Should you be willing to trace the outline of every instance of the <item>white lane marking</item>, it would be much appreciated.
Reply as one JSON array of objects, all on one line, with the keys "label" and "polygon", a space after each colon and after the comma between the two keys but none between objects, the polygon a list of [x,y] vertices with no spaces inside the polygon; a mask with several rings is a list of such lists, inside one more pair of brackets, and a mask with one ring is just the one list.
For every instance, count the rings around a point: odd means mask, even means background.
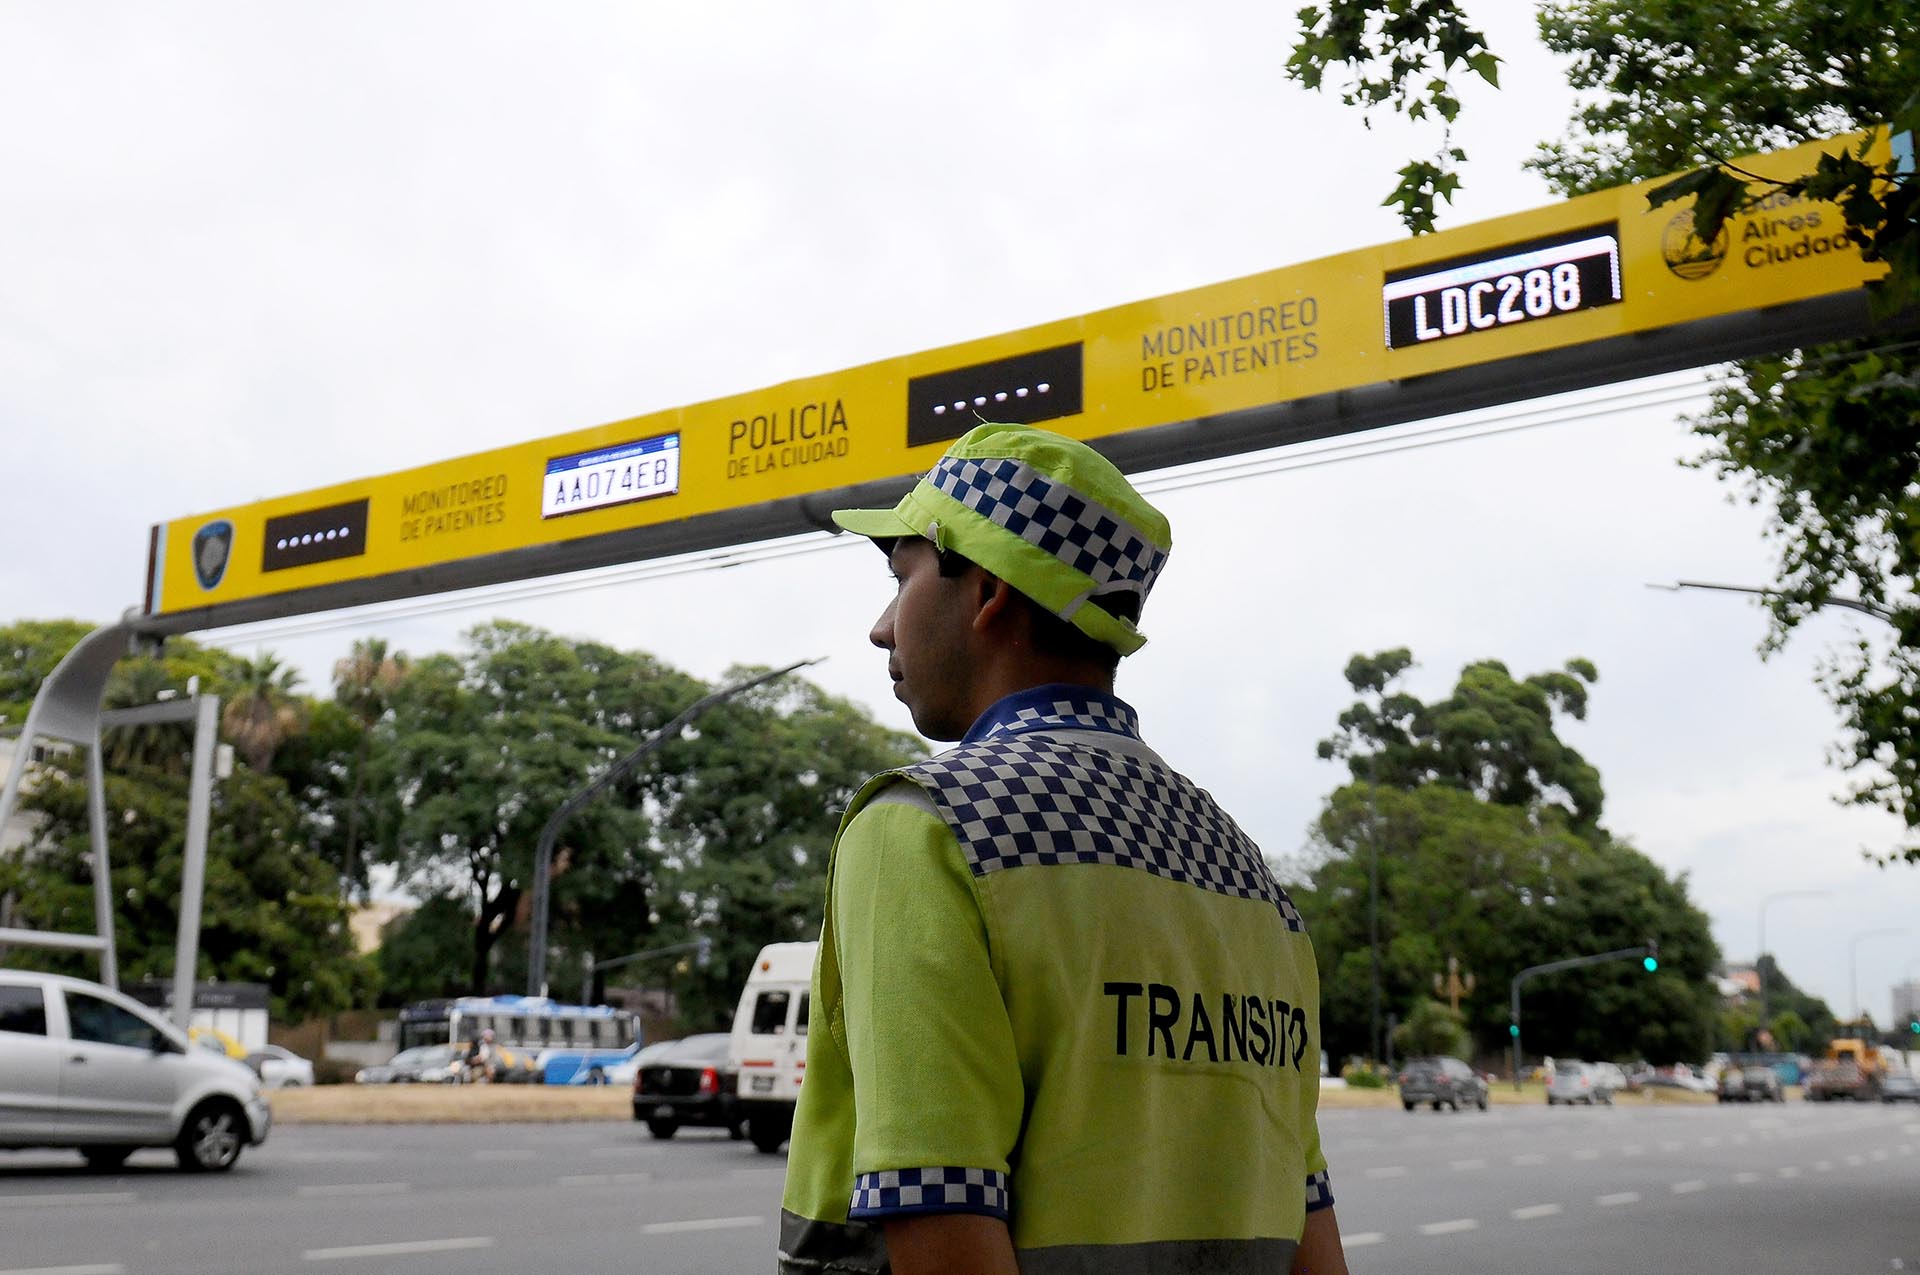
[{"label": "white lane marking", "polygon": [[1516,1208],[1511,1211],[1511,1216],[1516,1220],[1530,1220],[1539,1218],[1559,1215],[1563,1210],[1562,1205],[1557,1203],[1550,1203]]},{"label": "white lane marking", "polygon": [[1645,1149],[1643,1145],[1639,1144],[1628,1144],[1622,1148],[1621,1154],[1624,1156],[1637,1156],[1643,1154]]},{"label": "white lane marking", "polygon": [[1385,1238],[1384,1234],[1379,1232],[1362,1232],[1342,1236],[1342,1247],[1348,1249],[1371,1246],[1383,1242]]},{"label": "white lane marking", "polygon": [[1876,1162],[1885,1162],[1889,1157],[1889,1153],[1883,1149],[1875,1149],[1870,1153],[1869,1158]]},{"label": "white lane marking", "polygon": [[621,1157],[642,1154],[653,1154],[654,1148],[644,1145],[625,1146],[621,1145],[593,1147],[590,1151],[590,1155],[605,1157]]},{"label": "white lane marking", "polygon": [[1700,1145],[1704,1148],[1711,1148],[1718,1147],[1721,1143],[1721,1139],[1717,1136],[1710,1136],[1702,1139]]},{"label": "white lane marking", "polygon": [[126,1268],[119,1264],[93,1264],[54,1267],[22,1268],[0,1271],[0,1275],[125,1275]]},{"label": "white lane marking", "polygon": [[1664,1152],[1676,1152],[1681,1149],[1682,1143],[1676,1140],[1662,1140],[1659,1145],[1660,1150]]},{"label": "white lane marking", "polygon": [[1814,1168],[1816,1172],[1830,1172],[1833,1166],[1831,1161],[1821,1160],[1815,1163]]},{"label": "white lane marking", "polygon": [[297,1196],[312,1198],[367,1196],[406,1193],[412,1188],[409,1182],[376,1182],[302,1186],[297,1189]]},{"label": "white lane marking", "polygon": [[1670,1189],[1672,1193],[1677,1195],[1695,1193],[1706,1189],[1707,1183],[1703,1180],[1693,1179],[1673,1183]]},{"label": "white lane marking", "polygon": [[756,1227],[762,1224],[761,1217],[730,1217],[647,1224],[641,1228],[645,1234],[665,1234]]},{"label": "white lane marking", "polygon": [[576,1175],[564,1176],[556,1180],[556,1185],[580,1187],[591,1186],[644,1184],[654,1181],[654,1173],[642,1171],[643,1172]]},{"label": "white lane marking", "polygon": [[1609,1207],[1637,1203],[1641,1198],[1638,1192],[1628,1191],[1602,1195],[1595,1197],[1595,1203],[1602,1207]]},{"label": "white lane marking", "polygon": [[47,1207],[80,1206],[109,1203],[129,1203],[138,1199],[137,1192],[96,1192],[32,1195],[0,1196],[0,1208],[15,1207]]},{"label": "white lane marking", "polygon": [[1450,1168],[1455,1171],[1464,1171],[1484,1169],[1488,1166],[1485,1159],[1474,1158],[1470,1159],[1455,1160],[1450,1162]]},{"label": "white lane marking", "polygon": [[1542,1154],[1524,1154],[1511,1157],[1511,1163],[1516,1166],[1526,1166],[1543,1165],[1547,1163],[1549,1158]]},{"label": "white lane marking", "polygon": [[1757,1173],[1749,1171],[1744,1171],[1739,1173],[1735,1177],[1736,1183],[1743,1184],[1750,1184],[1759,1180],[1761,1176]]},{"label": "white lane marking", "polygon": [[1364,1177],[1375,1180],[1400,1177],[1406,1176],[1408,1171],[1406,1166],[1379,1166],[1366,1169]]},{"label": "white lane marking", "polygon": [[520,1161],[533,1159],[536,1153],[530,1149],[480,1149],[471,1153],[471,1158],[477,1161]]},{"label": "white lane marking", "polygon": [[1731,1140],[1732,1145],[1747,1145],[1751,1142],[1749,1136],[1745,1134],[1737,1134]]},{"label": "white lane marking", "polygon": [[1479,1225],[1478,1220],[1469,1218],[1451,1220],[1419,1225],[1419,1232],[1425,1236],[1434,1236],[1466,1232],[1478,1229]]},{"label": "white lane marking", "polygon": [[1591,1148],[1583,1148],[1573,1152],[1573,1159],[1583,1161],[1590,1161],[1598,1159],[1602,1153],[1598,1150]]},{"label": "white lane marking", "polygon": [[302,1253],[303,1260],[315,1262],[404,1255],[449,1251],[491,1248],[495,1242],[492,1237],[455,1237],[446,1239],[397,1242],[307,1250]]},{"label": "white lane marking", "polygon": [[1801,1170],[1796,1166],[1784,1166],[1778,1169],[1778,1174],[1782,1179],[1798,1178],[1801,1174]]},{"label": "white lane marking", "polygon": [[1910,1134],[1920,1134],[1920,1123],[1902,1126],[1902,1132]]}]

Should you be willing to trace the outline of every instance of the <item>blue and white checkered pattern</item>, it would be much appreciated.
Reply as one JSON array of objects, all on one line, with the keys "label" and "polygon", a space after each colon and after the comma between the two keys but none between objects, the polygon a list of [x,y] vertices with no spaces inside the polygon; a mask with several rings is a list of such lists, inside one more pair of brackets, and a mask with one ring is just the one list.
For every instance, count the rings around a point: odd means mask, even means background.
[{"label": "blue and white checkered pattern", "polygon": [[1043,732],[998,734],[897,772],[925,788],[951,828],[976,875],[1020,867],[1096,863],[1129,867],[1226,895],[1265,900],[1277,907],[1289,931],[1304,932],[1303,920],[1249,838],[1208,794],[1169,768],[1097,748],[1070,746]]},{"label": "blue and white checkered pattern", "polygon": [[1091,730],[1118,734],[1137,739],[1141,736],[1138,716],[1129,706],[1111,696],[1089,692],[1083,695],[1066,695],[1043,702],[1023,705],[1008,716],[993,722],[980,737],[985,739],[1011,732],[1034,730]]},{"label": "blue and white checkered pattern", "polygon": [[980,460],[946,456],[927,476],[931,486],[1094,580],[1093,594],[1124,585],[1133,586],[1144,599],[1166,561],[1167,554],[1111,511],[1020,461],[1004,458]]},{"label": "blue and white checkered pattern", "polygon": [[850,1219],[870,1218],[914,1212],[973,1212],[1008,1218],[1007,1175],[993,1170],[951,1167],[889,1170],[858,1175],[849,1211]]},{"label": "blue and white checkered pattern", "polygon": [[1329,1174],[1325,1170],[1307,1175],[1306,1182],[1306,1211],[1311,1212],[1330,1207],[1335,1203],[1331,1190]]}]

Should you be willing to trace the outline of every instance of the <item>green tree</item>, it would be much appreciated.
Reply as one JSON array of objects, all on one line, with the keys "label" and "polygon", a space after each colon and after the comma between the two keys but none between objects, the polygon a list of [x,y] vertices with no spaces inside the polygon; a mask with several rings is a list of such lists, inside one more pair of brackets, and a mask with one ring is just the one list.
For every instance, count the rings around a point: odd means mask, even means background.
[{"label": "green tree", "polygon": [[348,657],[336,663],[334,670],[336,700],[360,727],[352,768],[351,788],[345,802],[342,879],[349,896],[361,882],[364,866],[360,840],[369,752],[374,728],[388,710],[393,693],[404,679],[409,659],[403,652],[390,652],[384,639],[370,638],[355,641]]},{"label": "green tree", "polygon": [[253,659],[241,658],[225,691],[226,701],[222,709],[222,726],[244,762],[258,773],[269,773],[275,752],[287,738],[299,732],[305,724],[304,705],[293,691],[301,679],[298,671],[288,666],[270,652],[262,652]]},{"label": "green tree", "polygon": [[[1629,0],[1563,0],[1540,6],[1540,28],[1547,47],[1571,59],[1570,80],[1582,101],[1569,136],[1543,145],[1531,165],[1566,195],[1683,172],[1651,193],[1651,204],[1692,198],[1697,237],[1711,243],[1726,220],[1768,198],[1806,196],[1839,204],[1847,231],[1869,260],[1885,261],[1889,275],[1872,290],[1877,312],[1907,327],[1920,292],[1920,181],[1909,159],[1920,110],[1920,16],[1912,6],[1860,0],[1722,0],[1650,5]],[[1865,643],[1832,659],[1820,678],[1843,723],[1835,760],[1856,776],[1847,799],[1889,810],[1906,824],[1906,842],[1886,856],[1920,863],[1920,603],[1920,354],[1912,344],[1846,342],[1737,365],[1720,380],[1710,411],[1691,422],[1707,448],[1698,460],[1768,510],[1779,561],[1766,654],[1778,648],[1804,618],[1831,598],[1851,592],[1887,616],[1896,636],[1892,653],[1880,657]],[[1290,74],[1315,88],[1337,66],[1359,78],[1359,102],[1414,114],[1418,100],[1450,99],[1455,57],[1433,66],[1431,49],[1470,50],[1484,44],[1451,4],[1409,5],[1399,0],[1353,0],[1303,12]],[[1875,165],[1864,148],[1826,147],[1814,169],[1784,182],[1760,181],[1731,163],[1741,153],[1782,148],[1865,128],[1879,139],[1905,133],[1908,160]],[[1410,230],[1432,229],[1434,200],[1458,187],[1451,169],[1442,183],[1403,182],[1394,197]]]},{"label": "green tree", "polygon": [[[1341,717],[1340,732],[1321,746],[1322,755],[1342,759],[1357,777],[1330,795],[1311,833],[1313,864],[1300,897],[1322,957],[1322,1029],[1330,1052],[1365,1053],[1371,1018],[1370,875],[1377,870],[1383,1010],[1408,1009],[1430,995],[1431,980],[1453,954],[1477,977],[1476,990],[1461,1003],[1465,1028],[1484,1050],[1505,1044],[1509,983],[1527,966],[1657,941],[1663,962],[1654,976],[1626,962],[1544,978],[1525,989],[1526,1042],[1533,1048],[1588,1057],[1644,1056],[1659,1061],[1696,1059],[1707,1051],[1713,1032],[1713,1000],[1707,977],[1718,957],[1705,916],[1687,900],[1686,887],[1597,824],[1603,794],[1598,776],[1553,731],[1556,695],[1567,715],[1582,711],[1593,671],[1516,682],[1493,660],[1470,665],[1448,698],[1428,706],[1398,684],[1412,656],[1396,651],[1350,661],[1347,680],[1364,697]],[[1378,783],[1360,779],[1379,758]]]},{"label": "green tree", "polygon": [[0,652],[6,657],[0,660],[0,734],[11,734],[22,726],[41,684],[70,649],[95,626],[76,620],[23,620],[0,626]]},{"label": "green tree", "polygon": [[1417,1001],[1404,1021],[1397,1026],[1394,1033],[1394,1043],[1403,1056],[1430,1056],[1435,1055],[1463,1057],[1471,1047],[1461,1014],[1444,1003],[1428,998]]},{"label": "green tree", "polygon": [[[295,1021],[344,1009],[372,994],[372,970],[354,953],[331,871],[306,853],[298,837],[299,813],[279,778],[240,769],[213,789],[197,978],[265,983],[270,989],[275,1018]],[[187,798],[185,780],[161,767],[143,767],[107,776],[106,804],[112,829],[111,868],[120,966],[131,981],[172,977],[183,862]],[[24,854],[0,862],[0,891],[15,894],[15,916],[31,928],[91,931],[94,916],[86,787],[56,760],[45,769],[25,803],[47,819]],[[10,954],[8,962],[89,974],[93,958],[23,949]]]},{"label": "green tree", "polygon": [[373,955],[380,974],[382,1001],[392,1005],[459,994],[466,985],[470,969],[472,915],[463,898],[436,895],[422,901],[415,909],[384,926],[380,945]]}]

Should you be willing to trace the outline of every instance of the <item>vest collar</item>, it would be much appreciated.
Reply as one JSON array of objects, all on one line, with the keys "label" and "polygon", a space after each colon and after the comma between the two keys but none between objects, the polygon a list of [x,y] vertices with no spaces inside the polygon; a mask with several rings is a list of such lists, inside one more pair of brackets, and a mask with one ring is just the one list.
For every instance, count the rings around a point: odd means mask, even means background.
[{"label": "vest collar", "polygon": [[1048,684],[1014,693],[994,703],[979,717],[961,741],[964,746],[997,736],[1037,730],[1081,730],[1105,732],[1139,740],[1141,734],[1136,711],[1112,694],[1079,684]]}]

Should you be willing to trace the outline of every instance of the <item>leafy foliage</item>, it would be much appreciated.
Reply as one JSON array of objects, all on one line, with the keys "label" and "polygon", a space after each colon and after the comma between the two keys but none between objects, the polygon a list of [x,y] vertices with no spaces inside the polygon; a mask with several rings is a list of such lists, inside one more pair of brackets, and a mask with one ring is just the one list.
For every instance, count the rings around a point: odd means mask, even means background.
[{"label": "leafy foliage", "polygon": [[[1543,144],[1529,164],[1566,196],[1681,173],[1650,191],[1651,207],[1692,199],[1696,238],[1710,244],[1729,220],[1766,202],[1803,197],[1837,203],[1849,238],[1889,270],[1872,291],[1873,308],[1891,332],[1909,326],[1920,297],[1920,178],[1912,159],[1920,113],[1920,9],[1865,0],[1643,2],[1639,0],[1561,0],[1540,6],[1540,30],[1547,48],[1569,59],[1569,80],[1582,101],[1567,136]],[[1765,653],[1778,647],[1806,615],[1850,591],[1894,627],[1895,648],[1882,658],[1864,642],[1830,659],[1820,678],[1843,723],[1833,760],[1857,776],[1847,799],[1888,810],[1906,824],[1906,838],[1881,857],[1920,861],[1920,605],[1914,601],[1920,569],[1920,355],[1912,342],[1845,343],[1739,364],[1719,380],[1711,410],[1691,422],[1707,449],[1697,460],[1771,512],[1769,534],[1781,553]],[[1459,14],[1395,0],[1368,0],[1345,8],[1338,40],[1322,29],[1324,14],[1305,10],[1292,73],[1313,88],[1334,63],[1370,65],[1383,80],[1352,101],[1398,108],[1423,71],[1393,53],[1457,31]],[[1828,145],[1802,173],[1763,177],[1737,167],[1735,155],[1794,147],[1862,129],[1870,135],[1860,146]],[[1403,174],[1404,222],[1415,231],[1431,229],[1433,205],[1424,186],[1408,187]],[[1371,47],[1352,38],[1355,27],[1393,20],[1392,44]],[[1892,138],[1893,159],[1875,161],[1871,144]]]},{"label": "leafy foliage", "polygon": [[1462,1016],[1448,1005],[1432,999],[1420,999],[1394,1033],[1394,1043],[1402,1056],[1464,1056],[1470,1047]]},{"label": "leafy foliage", "polygon": [[1450,77],[1462,67],[1497,87],[1498,63],[1480,32],[1469,25],[1455,0],[1327,0],[1325,7],[1310,6],[1297,11],[1301,33],[1287,64],[1287,75],[1310,89],[1321,89],[1327,70],[1344,65],[1353,76],[1341,100],[1368,113],[1382,107],[1417,121],[1433,115],[1443,123],[1443,138],[1432,159],[1412,161],[1399,172],[1400,182],[1383,203],[1398,207],[1404,224],[1415,234],[1433,230],[1436,202],[1450,199],[1460,184],[1455,167],[1468,156],[1448,141],[1445,130],[1461,111]]},{"label": "leafy foliage", "polygon": [[1298,898],[1322,958],[1322,1030],[1335,1054],[1365,1052],[1371,1017],[1370,873],[1377,870],[1383,1011],[1410,1010],[1431,995],[1431,979],[1456,955],[1477,986],[1461,1003],[1465,1029],[1489,1053],[1505,1043],[1508,986],[1519,970],[1548,961],[1658,941],[1663,963],[1655,976],[1623,963],[1573,971],[1529,985],[1525,992],[1526,1043],[1533,1048],[1582,1056],[1693,1060],[1706,1054],[1715,1027],[1708,975],[1718,958],[1706,918],[1687,898],[1686,887],[1598,825],[1604,795],[1598,775],[1554,730],[1555,715],[1582,716],[1596,672],[1583,661],[1570,661],[1568,670],[1516,681],[1494,660],[1470,664],[1449,697],[1430,706],[1399,686],[1412,655],[1399,649],[1350,661],[1346,678],[1363,699],[1341,715],[1340,732],[1320,745],[1321,756],[1345,761],[1354,780],[1331,794],[1312,831],[1316,862]]}]

